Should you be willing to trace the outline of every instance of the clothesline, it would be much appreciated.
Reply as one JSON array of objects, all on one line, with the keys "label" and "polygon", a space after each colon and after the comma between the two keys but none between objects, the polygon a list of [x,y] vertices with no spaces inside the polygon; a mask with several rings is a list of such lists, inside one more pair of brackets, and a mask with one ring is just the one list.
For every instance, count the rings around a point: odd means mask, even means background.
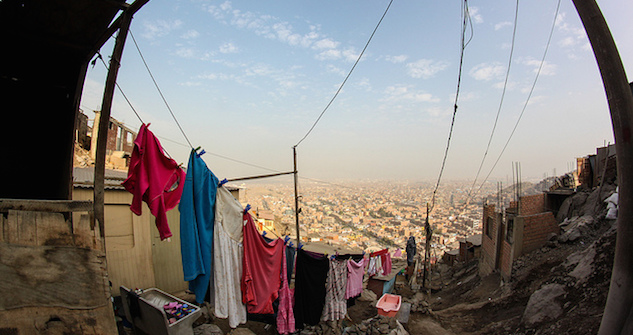
[{"label": "clothesline", "polygon": [[[178,205],[180,213],[180,239],[184,281],[189,281],[189,288],[195,295],[196,303],[209,302],[217,318],[229,318],[229,325],[233,328],[246,322],[249,314],[276,315],[277,330],[281,334],[293,333],[307,325],[314,325],[321,321],[343,319],[347,312],[347,300],[362,293],[362,280],[367,268],[367,275],[388,275],[391,270],[391,256],[388,249],[372,253],[366,258],[365,252],[341,254],[336,250],[321,253],[309,250],[297,239],[297,246],[293,246],[291,237],[269,239],[260,234],[250,213],[230,193],[207,166],[195,149],[191,149],[186,174],[174,160],[165,157],[156,137],[143,125],[136,139],[127,179],[122,183],[133,195],[131,210],[137,215],[141,214],[141,202],[145,201],[153,214],[162,239],[171,237],[166,211]],[[295,289],[294,300],[288,284],[294,270]],[[279,299],[278,309],[272,306]]]}]

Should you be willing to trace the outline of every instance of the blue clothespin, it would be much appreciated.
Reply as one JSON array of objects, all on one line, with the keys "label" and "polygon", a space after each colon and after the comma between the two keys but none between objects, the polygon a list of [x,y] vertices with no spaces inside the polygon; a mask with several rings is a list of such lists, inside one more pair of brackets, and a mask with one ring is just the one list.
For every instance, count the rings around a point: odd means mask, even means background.
[{"label": "blue clothespin", "polygon": [[267,232],[265,231],[263,231],[262,236],[266,236]]},{"label": "blue clothespin", "polygon": [[199,157],[206,153],[207,152],[203,149],[199,152],[201,153],[197,153],[198,158]]},{"label": "blue clothespin", "polygon": [[303,248],[303,244],[299,242],[299,249],[302,249]]},{"label": "blue clothespin", "polygon": [[219,187],[220,187],[229,181],[225,178],[219,182]]},{"label": "blue clothespin", "polygon": [[287,243],[290,239],[290,238],[287,234],[284,238],[284,242]]},{"label": "blue clothespin", "polygon": [[247,204],[244,210],[244,213],[246,213],[251,209],[251,205],[249,204]]},{"label": "blue clothespin", "polygon": [[293,241],[289,242],[288,246],[289,244],[289,247],[293,247],[293,242],[291,242]]}]

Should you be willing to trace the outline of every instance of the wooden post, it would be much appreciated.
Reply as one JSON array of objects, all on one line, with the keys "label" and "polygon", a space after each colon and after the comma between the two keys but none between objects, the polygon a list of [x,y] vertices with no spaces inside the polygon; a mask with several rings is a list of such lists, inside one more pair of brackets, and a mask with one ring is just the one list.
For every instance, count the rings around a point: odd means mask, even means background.
[{"label": "wooden post", "polygon": [[94,208],[95,218],[98,224],[102,239],[105,237],[104,208],[104,197],[105,165],[107,142],[108,133],[111,111],[112,101],[122,54],[132,17],[132,13],[124,11],[122,15],[121,27],[117,36],[108,72],[104,93],[98,127],[98,135],[95,159],[94,186]]},{"label": "wooden post", "polygon": [[300,211],[299,207],[298,188],[298,178],[297,163],[296,146],[293,146],[294,178],[294,183],[295,205],[295,211],[296,229],[297,243],[297,247],[299,247],[299,243],[301,242],[300,238],[299,215]]},{"label": "wooden post", "polygon": [[633,334],[633,200],[633,143],[631,138],[633,129],[633,96],[616,46],[607,24],[595,0],[572,0],[584,26],[593,50],[599,67],[609,106],[615,141],[617,160],[617,169],[619,184],[619,208],[617,222],[617,236],[614,261],[609,292],[599,331],[599,334]]},{"label": "wooden post", "polygon": [[426,288],[428,265],[430,254],[430,241],[432,237],[432,231],[430,227],[429,218],[429,204],[427,203],[426,217],[425,224],[425,252],[423,272],[423,280],[422,287]]}]

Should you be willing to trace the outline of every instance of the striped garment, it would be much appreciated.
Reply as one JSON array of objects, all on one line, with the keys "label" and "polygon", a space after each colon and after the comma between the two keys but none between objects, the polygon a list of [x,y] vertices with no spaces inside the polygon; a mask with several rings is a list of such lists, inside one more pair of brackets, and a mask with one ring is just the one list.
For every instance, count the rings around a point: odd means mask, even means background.
[{"label": "striped garment", "polygon": [[347,313],[347,302],[345,298],[347,283],[347,260],[331,260],[328,275],[326,282],[326,292],[325,303],[321,319],[322,321],[337,320],[343,319]]}]

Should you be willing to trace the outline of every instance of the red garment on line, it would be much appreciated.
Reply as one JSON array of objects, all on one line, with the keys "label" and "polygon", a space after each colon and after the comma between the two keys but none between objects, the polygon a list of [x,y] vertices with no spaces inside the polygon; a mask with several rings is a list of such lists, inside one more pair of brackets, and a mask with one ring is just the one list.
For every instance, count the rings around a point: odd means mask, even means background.
[{"label": "red garment on line", "polygon": [[242,216],[245,222],[243,229],[243,246],[244,250],[243,261],[243,270],[241,283],[242,297],[243,304],[246,304],[248,313],[255,314],[274,314],[272,303],[277,299],[279,290],[281,285],[281,279],[282,261],[286,262],[283,252],[285,245],[283,239],[278,239],[268,244],[257,230],[250,213],[246,213]]},{"label": "red garment on line", "polygon": [[380,256],[382,265],[383,273],[382,275],[385,276],[390,274],[392,269],[392,265],[391,256],[387,248],[382,250],[375,252],[370,253],[370,257]]},{"label": "red garment on line", "polygon": [[151,131],[147,129],[148,125],[142,124],[134,143],[134,147],[130,162],[127,179],[122,184],[126,190],[133,194],[133,198],[130,210],[137,215],[142,215],[142,201],[146,202],[151,212],[156,218],[156,225],[159,231],[161,240],[172,236],[165,212],[174,208],[179,203],[183,190],[185,178],[185,173],[174,160],[165,156],[159,141]]}]

